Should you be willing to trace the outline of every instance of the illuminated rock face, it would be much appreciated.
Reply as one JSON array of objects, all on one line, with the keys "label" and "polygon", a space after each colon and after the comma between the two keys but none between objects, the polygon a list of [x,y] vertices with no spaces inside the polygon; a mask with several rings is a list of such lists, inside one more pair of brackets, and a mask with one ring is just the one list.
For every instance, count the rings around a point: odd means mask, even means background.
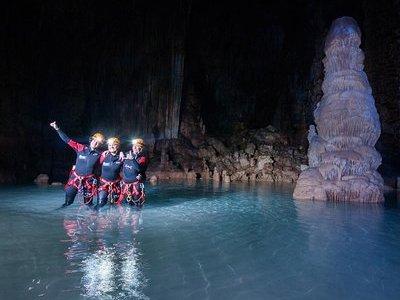
[{"label": "illuminated rock face", "polygon": [[308,138],[309,142],[308,158],[309,162],[309,168],[301,173],[294,192],[294,198],[299,199],[370,202],[383,202],[383,179],[376,170],[381,163],[381,156],[374,147],[380,135],[381,130],[379,118],[368,80],[363,68],[364,54],[360,48],[361,38],[360,30],[355,20],[349,17],[343,17],[334,21],[325,42],[325,57],[323,61],[325,69],[325,76],[322,88],[324,94],[322,98],[314,112],[316,127],[310,126]]}]

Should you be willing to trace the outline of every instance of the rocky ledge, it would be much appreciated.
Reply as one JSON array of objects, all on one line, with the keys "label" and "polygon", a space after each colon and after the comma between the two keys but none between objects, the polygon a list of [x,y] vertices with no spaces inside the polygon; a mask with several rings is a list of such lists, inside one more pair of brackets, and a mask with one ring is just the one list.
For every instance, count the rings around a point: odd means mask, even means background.
[{"label": "rocky ledge", "polygon": [[287,136],[278,132],[273,126],[250,131],[244,130],[233,135],[229,138],[204,137],[203,142],[192,143],[189,139],[161,140],[154,143],[149,149],[152,157],[148,172],[148,178],[152,181],[167,179],[201,179],[227,182],[242,181],[284,182],[291,183],[296,181],[302,169],[306,168],[306,151],[301,147],[292,146]]}]

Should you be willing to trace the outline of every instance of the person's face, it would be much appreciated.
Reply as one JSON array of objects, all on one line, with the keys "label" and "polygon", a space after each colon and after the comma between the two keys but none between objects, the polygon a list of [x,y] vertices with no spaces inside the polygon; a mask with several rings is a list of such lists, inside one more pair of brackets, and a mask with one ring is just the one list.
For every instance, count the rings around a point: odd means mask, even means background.
[{"label": "person's face", "polygon": [[139,154],[137,153],[141,152],[142,148],[141,147],[137,145],[133,145],[132,148],[132,150],[134,154]]},{"label": "person's face", "polygon": [[93,149],[97,149],[101,144],[101,142],[97,139],[92,139],[90,143],[90,147]]},{"label": "person's face", "polygon": [[108,145],[108,149],[111,153],[116,154],[119,149],[119,144],[115,143],[109,143]]}]

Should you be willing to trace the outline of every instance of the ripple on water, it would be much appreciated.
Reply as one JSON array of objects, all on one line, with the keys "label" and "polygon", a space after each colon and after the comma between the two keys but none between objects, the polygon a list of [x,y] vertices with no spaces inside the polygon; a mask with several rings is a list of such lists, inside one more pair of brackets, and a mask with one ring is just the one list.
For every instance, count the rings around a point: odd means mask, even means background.
[{"label": "ripple on water", "polygon": [[63,210],[55,210],[63,201],[63,191],[59,188],[20,187],[0,190],[0,260],[0,298],[5,299],[46,297],[50,299],[133,299],[289,299],[397,299],[400,291],[400,214],[396,202],[383,206],[296,201],[291,198],[292,186],[238,185],[216,185],[176,183],[158,185],[147,189],[148,201],[141,212],[129,208],[105,209],[98,213],[77,204]]}]

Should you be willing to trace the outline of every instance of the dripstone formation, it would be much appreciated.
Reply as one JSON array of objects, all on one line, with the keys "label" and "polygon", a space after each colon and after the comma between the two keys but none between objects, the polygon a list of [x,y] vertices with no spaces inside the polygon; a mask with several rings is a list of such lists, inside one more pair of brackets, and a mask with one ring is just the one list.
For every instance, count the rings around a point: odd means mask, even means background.
[{"label": "dripstone formation", "polygon": [[384,200],[383,193],[383,180],[377,169],[381,162],[381,156],[374,147],[381,133],[381,127],[370,85],[363,69],[364,53],[359,47],[361,42],[361,32],[355,20],[350,17],[342,17],[333,22],[325,42],[325,57],[323,61],[325,70],[325,76],[322,88],[324,94],[314,113],[316,127],[311,124],[308,135],[309,147],[308,154],[309,168],[301,173],[294,192],[294,198],[299,199],[370,202],[380,202]]}]

